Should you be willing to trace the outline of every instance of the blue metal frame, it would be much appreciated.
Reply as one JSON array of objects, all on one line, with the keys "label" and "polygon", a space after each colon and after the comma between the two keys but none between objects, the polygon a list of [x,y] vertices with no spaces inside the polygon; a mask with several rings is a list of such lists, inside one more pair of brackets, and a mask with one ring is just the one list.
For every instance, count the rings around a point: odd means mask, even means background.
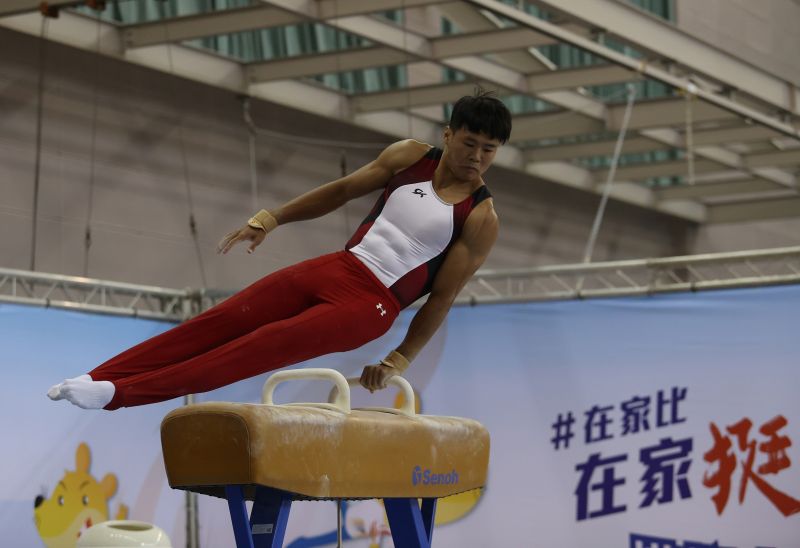
[{"label": "blue metal frame", "polygon": [[[225,485],[225,492],[231,516],[235,540],[237,548],[282,548],[291,505],[291,494],[286,492],[257,485],[251,514],[248,518],[243,489],[241,485]],[[384,503],[392,534],[394,545],[403,548],[431,548],[437,498],[420,499],[412,498],[385,498]]]},{"label": "blue metal frame", "polygon": [[432,498],[422,499],[422,509],[417,498],[385,498],[384,503],[395,546],[406,548],[430,548],[432,541],[433,528],[436,505],[436,499]]},{"label": "blue metal frame", "polygon": [[225,486],[225,491],[231,516],[235,539],[237,548],[282,548],[291,505],[291,497],[289,493],[256,485],[255,498],[249,519],[248,519],[242,485]]}]

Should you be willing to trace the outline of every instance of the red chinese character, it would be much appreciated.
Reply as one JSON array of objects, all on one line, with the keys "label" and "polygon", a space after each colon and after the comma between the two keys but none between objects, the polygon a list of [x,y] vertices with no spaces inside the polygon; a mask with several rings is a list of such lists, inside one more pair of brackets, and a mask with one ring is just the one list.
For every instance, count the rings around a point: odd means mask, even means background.
[{"label": "red chinese character", "polygon": [[[737,438],[739,451],[746,452],[746,457],[742,461],[742,475],[739,492],[739,504],[743,503],[748,483],[751,479],[755,485],[785,517],[800,512],[800,501],[776,489],[761,477],[760,474],[775,474],[791,466],[791,462],[786,453],[786,449],[792,444],[788,437],[776,434],[789,422],[781,414],[760,426],[759,432],[770,439],[760,444],[748,438],[753,423],[747,417],[727,427],[727,432]],[[708,463],[719,462],[719,467],[716,473],[711,475],[704,474],[703,484],[710,488],[719,487],[718,491],[712,498],[718,513],[722,513],[727,503],[731,484],[731,478],[736,466],[736,458],[730,450],[732,446],[730,438],[722,436],[717,426],[712,422],[710,426],[715,445],[703,457]],[[767,454],[767,462],[758,467],[757,471],[753,470],[757,447],[760,452]]]},{"label": "red chinese character", "polygon": [[731,482],[731,478],[736,466],[736,460],[733,454],[728,451],[731,449],[731,443],[729,439],[721,435],[717,426],[712,422],[710,426],[714,441],[714,445],[709,451],[704,454],[704,460],[710,463],[719,462],[719,467],[716,473],[709,476],[704,473],[703,485],[710,488],[719,487],[719,491],[711,497],[720,516],[726,506],[730,490]]},{"label": "red chinese character", "polygon": [[787,437],[777,435],[777,431],[787,425],[787,419],[781,415],[764,424],[759,430],[762,434],[770,437],[769,441],[759,444],[759,450],[768,455],[768,462],[761,465],[758,469],[759,474],[776,474],[780,471],[791,466],[791,462],[786,453],[786,449],[792,445],[791,440]]}]

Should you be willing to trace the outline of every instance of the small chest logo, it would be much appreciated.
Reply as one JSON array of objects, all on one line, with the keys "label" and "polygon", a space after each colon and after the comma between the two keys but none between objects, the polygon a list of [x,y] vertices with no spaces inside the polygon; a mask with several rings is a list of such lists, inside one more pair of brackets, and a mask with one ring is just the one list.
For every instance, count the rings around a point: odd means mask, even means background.
[{"label": "small chest logo", "polygon": [[426,196],[426,193],[421,189],[417,188],[412,192],[417,195],[419,195],[422,199],[422,197]]},{"label": "small chest logo", "polygon": [[377,308],[380,312],[381,317],[382,316],[386,315],[387,312],[384,307],[382,303],[378,303],[376,306],[376,310]]}]

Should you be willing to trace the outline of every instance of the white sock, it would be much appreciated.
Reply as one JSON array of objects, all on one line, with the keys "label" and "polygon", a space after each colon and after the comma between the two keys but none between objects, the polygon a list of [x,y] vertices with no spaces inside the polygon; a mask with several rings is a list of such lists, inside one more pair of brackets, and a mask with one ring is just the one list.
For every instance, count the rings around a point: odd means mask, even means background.
[{"label": "white sock", "polygon": [[88,374],[84,374],[79,376],[72,379],[66,379],[62,382],[53,386],[48,390],[47,394],[50,399],[56,401],[63,399],[65,398],[61,393],[61,389],[67,380],[77,381],[81,380],[86,381],[92,381],[92,377]]},{"label": "white sock", "polygon": [[65,381],[60,390],[61,395],[70,402],[79,407],[86,409],[102,409],[112,400],[115,393],[115,387],[113,383],[109,381],[96,381],[71,379]]}]

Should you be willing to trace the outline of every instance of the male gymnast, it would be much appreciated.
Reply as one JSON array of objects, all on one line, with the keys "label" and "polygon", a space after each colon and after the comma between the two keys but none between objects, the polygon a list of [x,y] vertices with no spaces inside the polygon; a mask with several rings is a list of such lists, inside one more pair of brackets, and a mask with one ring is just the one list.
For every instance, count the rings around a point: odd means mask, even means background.
[{"label": "male gymnast", "polygon": [[209,391],[256,375],[330,353],[354,349],[386,333],[401,310],[428,293],[428,298],[416,313],[401,344],[378,363],[365,366],[359,382],[370,391],[384,388],[390,376],[402,374],[442,323],[460,290],[485,260],[497,237],[499,225],[491,197],[482,177],[511,133],[511,114],[501,101],[489,93],[480,92],[457,100],[443,135],[443,149],[410,139],[397,142],[384,149],[376,159],[351,174],[318,187],[276,209],[259,211],[242,227],[226,235],[217,248],[224,255],[237,244],[248,241],[251,254],[277,226],[320,217],[369,192],[381,190],[377,202],[342,250],[293,265],[268,275],[218,305],[172,329],[132,347],[87,373],[51,387],[47,395],[54,400],[65,399],[81,408],[109,410],[158,402],[185,395]]}]

